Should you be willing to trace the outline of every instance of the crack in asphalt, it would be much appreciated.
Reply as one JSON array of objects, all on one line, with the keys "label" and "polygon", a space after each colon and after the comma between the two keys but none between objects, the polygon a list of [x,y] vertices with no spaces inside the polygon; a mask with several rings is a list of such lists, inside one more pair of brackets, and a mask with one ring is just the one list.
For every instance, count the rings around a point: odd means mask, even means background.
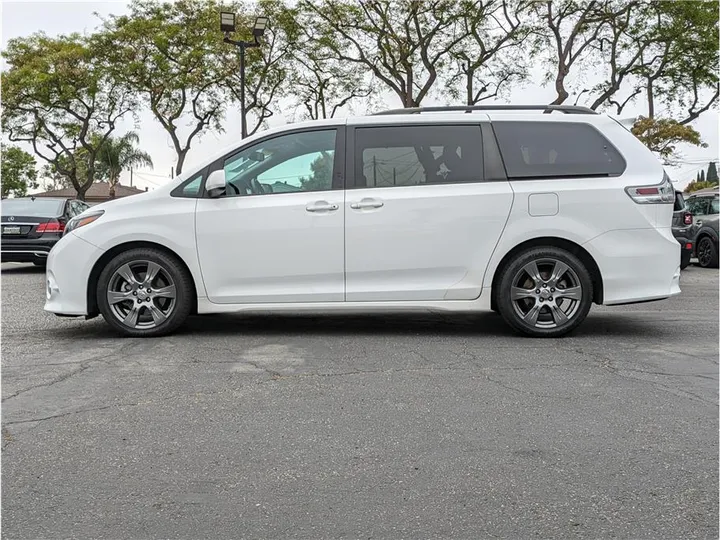
[{"label": "crack in asphalt", "polygon": [[52,379],[51,381],[38,384],[19,390],[8,396],[2,398],[1,402],[4,403],[23,394],[36,389],[41,388],[49,387],[67,380],[85,371],[97,363],[101,363],[106,359],[114,356],[123,354],[134,347],[143,346],[142,342],[131,342],[121,347],[117,350],[106,354],[101,354],[79,362],[80,366],[76,369]]}]

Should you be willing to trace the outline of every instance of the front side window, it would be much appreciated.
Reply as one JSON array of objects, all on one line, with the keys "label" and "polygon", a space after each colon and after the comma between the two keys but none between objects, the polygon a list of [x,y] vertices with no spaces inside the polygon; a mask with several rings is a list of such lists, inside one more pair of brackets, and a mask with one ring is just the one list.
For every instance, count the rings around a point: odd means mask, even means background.
[{"label": "front side window", "polygon": [[571,178],[576,177],[607,176],[619,176],[625,169],[625,160],[604,136],[589,124],[570,122],[564,123],[556,122],[497,121],[492,123],[509,179]]},{"label": "front side window", "polygon": [[710,210],[709,214],[713,215],[717,215],[720,211],[720,200],[717,198],[715,198],[711,200],[710,206]]},{"label": "front side window", "polygon": [[226,196],[262,195],[263,194],[319,191],[332,190],[332,185],[335,155],[336,129],[287,134],[263,141],[247,148],[225,160],[224,165],[225,178],[227,183]]},{"label": "front side window", "polygon": [[447,126],[439,125],[356,128],[355,133],[355,179],[353,187],[360,188],[413,186],[420,185],[469,182],[483,182],[483,171],[481,130],[479,125]]}]

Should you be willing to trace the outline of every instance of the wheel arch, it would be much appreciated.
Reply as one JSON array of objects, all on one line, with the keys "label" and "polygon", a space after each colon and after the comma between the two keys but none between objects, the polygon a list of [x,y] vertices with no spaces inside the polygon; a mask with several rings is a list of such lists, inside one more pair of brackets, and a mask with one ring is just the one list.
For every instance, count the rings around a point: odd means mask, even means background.
[{"label": "wheel arch", "polygon": [[603,300],[603,284],[602,275],[596,262],[590,253],[580,245],[570,240],[558,237],[546,236],[548,237],[538,237],[524,241],[514,247],[505,254],[495,269],[493,274],[492,285],[491,308],[497,311],[496,296],[499,286],[498,282],[503,270],[516,255],[528,249],[545,246],[553,247],[564,249],[579,258],[586,267],[590,274],[593,286],[593,302],[597,304],[602,304]]},{"label": "wheel arch", "polygon": [[117,255],[131,249],[142,248],[151,248],[159,250],[177,259],[187,273],[193,283],[192,292],[193,296],[192,301],[192,309],[191,314],[197,314],[197,284],[193,275],[189,267],[182,257],[171,249],[164,245],[149,241],[129,241],[117,245],[107,250],[95,263],[89,275],[86,294],[87,308],[88,317],[94,317],[100,314],[97,302],[97,286],[100,275],[107,264]]}]

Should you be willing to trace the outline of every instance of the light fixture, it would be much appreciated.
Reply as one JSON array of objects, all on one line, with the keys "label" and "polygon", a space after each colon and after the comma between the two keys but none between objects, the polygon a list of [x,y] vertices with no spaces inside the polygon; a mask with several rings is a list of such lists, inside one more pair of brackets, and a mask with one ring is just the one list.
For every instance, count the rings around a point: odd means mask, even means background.
[{"label": "light fixture", "polygon": [[255,21],[253,29],[253,35],[256,37],[261,37],[264,33],[267,26],[268,21],[268,17],[264,16],[258,16]]},{"label": "light fixture", "polygon": [[231,12],[220,12],[220,27],[222,32],[235,32],[235,14]]}]

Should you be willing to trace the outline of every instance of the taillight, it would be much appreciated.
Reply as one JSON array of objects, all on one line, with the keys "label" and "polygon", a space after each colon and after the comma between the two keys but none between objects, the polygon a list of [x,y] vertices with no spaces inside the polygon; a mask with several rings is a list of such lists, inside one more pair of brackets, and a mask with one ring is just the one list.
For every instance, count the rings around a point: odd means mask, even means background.
[{"label": "taillight", "polygon": [[65,225],[64,223],[59,221],[56,219],[52,219],[46,223],[42,223],[37,226],[36,231],[38,233],[61,233],[64,231]]},{"label": "taillight", "polygon": [[661,204],[674,203],[675,199],[675,190],[667,174],[664,174],[662,182],[660,184],[640,186],[635,186],[624,188],[628,195],[638,204]]},{"label": "taillight", "polygon": [[685,225],[692,225],[693,219],[692,213],[686,212],[683,215],[683,221]]},{"label": "taillight", "polygon": [[688,250],[692,250],[692,243],[689,242],[685,244],[685,249]]}]

